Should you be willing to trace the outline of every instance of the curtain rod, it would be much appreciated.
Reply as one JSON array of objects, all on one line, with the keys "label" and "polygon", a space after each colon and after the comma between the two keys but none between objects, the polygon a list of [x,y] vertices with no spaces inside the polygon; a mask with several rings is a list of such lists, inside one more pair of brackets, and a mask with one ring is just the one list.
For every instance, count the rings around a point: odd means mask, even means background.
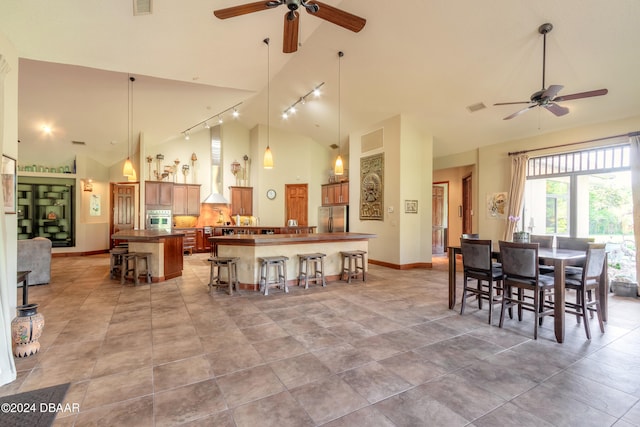
[{"label": "curtain rod", "polygon": [[593,139],[589,140],[558,145],[538,148],[528,150],[524,150],[516,152],[509,152],[508,155],[510,156],[523,154],[531,152],[545,150],[553,148],[565,147],[570,146],[600,141],[608,139],[612,139],[626,136],[629,137],[640,136],[640,131],[633,132],[611,136]]}]

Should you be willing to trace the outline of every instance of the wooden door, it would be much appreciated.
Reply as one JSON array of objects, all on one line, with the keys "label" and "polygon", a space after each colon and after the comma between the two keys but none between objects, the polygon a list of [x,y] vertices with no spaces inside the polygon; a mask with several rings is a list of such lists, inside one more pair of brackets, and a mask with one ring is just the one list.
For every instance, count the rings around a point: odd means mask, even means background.
[{"label": "wooden door", "polygon": [[468,234],[473,233],[472,228],[472,211],[473,207],[472,202],[472,176],[470,175],[463,178],[462,185],[462,205],[463,209],[462,216],[462,234]]},{"label": "wooden door", "polygon": [[286,226],[289,219],[294,219],[298,221],[298,226],[303,227],[308,226],[308,184],[285,184],[285,214],[284,223]]},{"label": "wooden door", "polygon": [[433,185],[432,188],[432,254],[443,254],[446,243],[444,234],[445,214],[445,188],[441,185]]},{"label": "wooden door", "polygon": [[[112,184],[113,192],[112,191],[113,198],[112,202],[113,210],[113,214],[111,227],[111,234],[121,230],[130,230],[135,228],[135,216],[136,208],[135,192],[136,186],[134,185],[122,184]],[[119,243],[110,239],[110,249]]]}]

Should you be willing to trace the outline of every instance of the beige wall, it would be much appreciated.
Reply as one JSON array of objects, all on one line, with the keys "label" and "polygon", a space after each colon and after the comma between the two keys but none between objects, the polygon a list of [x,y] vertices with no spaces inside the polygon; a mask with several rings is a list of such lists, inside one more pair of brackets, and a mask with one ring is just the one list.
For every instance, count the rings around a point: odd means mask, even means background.
[{"label": "beige wall", "polygon": [[[350,187],[350,231],[372,233],[378,236],[369,243],[369,259],[399,266],[411,264],[431,262],[431,194],[432,172],[432,139],[419,134],[407,119],[398,115],[359,131],[350,133],[349,151]],[[360,193],[360,158],[384,152],[384,209],[383,220],[360,220],[359,215]],[[379,129],[383,130],[383,147],[363,152],[361,145],[361,137]],[[418,214],[405,213],[405,200],[418,200]]]},{"label": "beige wall", "polygon": [[[5,215],[0,217],[5,219],[1,225],[3,231],[0,241],[0,276],[0,300],[3,304],[0,308],[0,331],[3,335],[0,339],[0,386],[16,379],[16,372],[11,350],[10,323],[15,316],[16,311],[17,291],[15,282],[16,274],[17,232],[17,215]],[[0,148],[2,153],[18,160],[17,110],[18,102],[18,55],[11,43],[0,32],[0,68],[8,67],[7,73],[4,79],[0,79]]]},{"label": "beige wall", "polygon": [[[490,219],[486,214],[485,202],[487,194],[509,190],[510,168],[510,159],[507,153],[517,151],[548,147],[614,136],[640,130],[640,115],[626,119],[606,122],[532,137],[483,147],[477,150],[477,161],[470,163],[474,157],[475,150],[446,158],[434,159],[434,167],[438,180],[447,173],[447,169],[475,164],[478,172],[474,190],[474,204],[476,214],[474,220],[474,232],[478,232],[482,238],[497,240],[502,239],[507,220]],[[594,143],[537,151],[530,155],[546,154],[606,144],[606,142],[594,142]]]},{"label": "beige wall", "polygon": [[[448,242],[445,242],[445,246],[459,244],[458,238],[462,233],[462,218],[459,214],[459,209],[462,205],[462,179],[470,175],[472,179],[477,175],[475,172],[475,165],[467,165],[465,166],[455,167],[433,171],[433,182],[445,182],[449,183],[448,190]],[[475,207],[473,212],[477,212],[477,207]],[[477,220],[475,225],[477,228]]]}]

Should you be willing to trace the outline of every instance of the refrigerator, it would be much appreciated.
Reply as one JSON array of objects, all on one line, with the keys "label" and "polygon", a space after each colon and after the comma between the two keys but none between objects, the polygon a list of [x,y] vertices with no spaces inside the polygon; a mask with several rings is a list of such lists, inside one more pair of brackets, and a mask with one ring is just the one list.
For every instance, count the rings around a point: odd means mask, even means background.
[{"label": "refrigerator", "polygon": [[320,206],[318,213],[318,224],[317,233],[343,232],[349,232],[348,221],[348,206]]}]

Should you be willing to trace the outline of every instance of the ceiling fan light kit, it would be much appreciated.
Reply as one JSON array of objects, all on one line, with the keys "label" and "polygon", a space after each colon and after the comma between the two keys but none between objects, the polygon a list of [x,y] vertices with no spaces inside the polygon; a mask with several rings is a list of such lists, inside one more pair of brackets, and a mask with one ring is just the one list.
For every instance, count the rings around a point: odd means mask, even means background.
[{"label": "ceiling fan light kit", "polygon": [[283,42],[283,53],[291,53],[297,51],[298,45],[299,21],[299,15],[298,11],[301,7],[308,13],[312,15],[354,32],[358,32],[367,24],[365,19],[329,5],[318,1],[302,0],[279,0],[275,1],[267,1],[255,2],[213,11],[214,15],[220,19],[226,19],[260,11],[275,8],[282,5],[286,5],[288,10],[285,14],[284,19]]},{"label": "ceiling fan light kit", "polygon": [[563,89],[563,85],[552,85],[547,88],[545,85],[546,61],[546,37],[548,33],[552,31],[553,27],[552,23],[545,23],[538,27],[538,32],[543,35],[543,53],[542,76],[542,89],[533,93],[528,101],[497,103],[493,106],[504,105],[529,104],[528,106],[504,118],[503,120],[509,120],[522,114],[536,107],[540,107],[544,108],[557,116],[563,116],[569,113],[569,108],[556,104],[559,102],[578,99],[606,95],[609,91],[606,89],[601,89],[561,96],[557,94]]}]

